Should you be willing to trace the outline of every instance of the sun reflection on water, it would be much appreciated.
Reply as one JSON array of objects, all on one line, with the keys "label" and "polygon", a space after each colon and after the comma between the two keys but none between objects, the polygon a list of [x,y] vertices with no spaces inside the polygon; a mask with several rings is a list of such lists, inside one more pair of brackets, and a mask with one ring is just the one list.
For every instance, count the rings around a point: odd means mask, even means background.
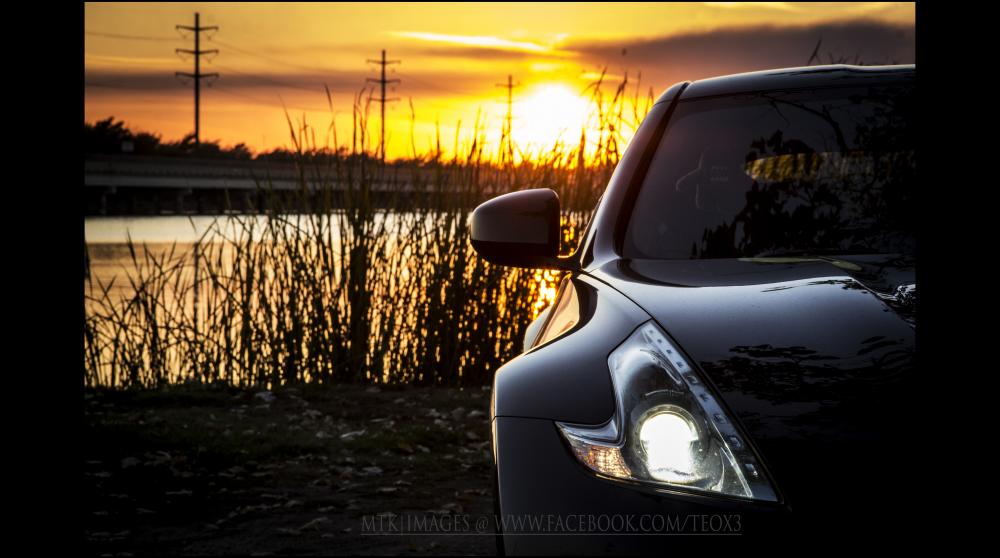
[{"label": "sun reflection on water", "polygon": [[532,319],[536,318],[542,311],[554,302],[561,277],[561,272],[550,270],[536,270],[533,277],[533,282],[536,292],[535,301],[532,306]]},{"label": "sun reflection on water", "polygon": [[[534,300],[532,307],[532,319],[534,319],[555,301],[558,291],[559,285],[563,278],[564,272],[553,270],[535,270],[532,279],[532,293]],[[561,246],[568,250],[577,245],[577,229],[579,225],[578,220],[564,214],[561,218],[560,226],[562,233]],[[563,256],[569,255],[563,252]]]}]

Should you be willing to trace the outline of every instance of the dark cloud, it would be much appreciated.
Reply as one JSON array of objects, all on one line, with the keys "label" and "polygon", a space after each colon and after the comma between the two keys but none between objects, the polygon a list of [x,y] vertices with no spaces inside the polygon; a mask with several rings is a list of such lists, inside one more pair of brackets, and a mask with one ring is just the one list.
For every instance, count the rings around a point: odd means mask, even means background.
[{"label": "dark cloud", "polygon": [[[388,58],[393,59],[404,58],[404,64],[409,56],[420,56],[450,58],[462,58],[478,60],[520,60],[529,59],[534,60],[547,57],[559,58],[559,53],[549,54],[524,50],[508,49],[486,46],[446,43],[393,37],[388,44]],[[371,44],[351,44],[343,45],[316,44],[288,47],[270,47],[265,51],[275,58],[288,59],[298,56],[314,57],[326,54],[341,57],[348,53],[357,54],[359,65],[366,59],[378,59],[379,49],[373,48]]]},{"label": "dark cloud", "polygon": [[607,65],[610,72],[618,72],[623,69],[642,70],[644,78],[665,88],[676,81],[758,70],[805,65],[820,39],[819,63],[829,63],[831,59],[845,59],[849,63],[857,59],[866,64],[914,63],[914,28],[871,21],[855,21],[802,27],[770,27],[732,28],[653,39],[568,45],[570,49],[581,53],[582,57],[596,67]]},{"label": "dark cloud", "polygon": [[[273,93],[300,96],[315,92],[317,101],[325,102],[324,84],[337,96],[357,93],[365,87],[378,87],[367,80],[375,74],[365,71],[317,73],[298,73],[238,72],[220,66],[211,69],[222,74],[218,80],[205,80],[207,86],[273,100]],[[149,72],[87,71],[85,78],[88,94],[125,91],[162,93],[189,91],[191,86],[189,80],[182,81],[171,72]],[[459,71],[422,72],[412,74],[400,72],[390,76],[401,80],[400,84],[393,84],[389,92],[393,97],[414,98],[474,94],[481,91],[483,87],[472,87],[476,80],[470,81],[470,73]],[[493,76],[476,76],[484,82]]]},{"label": "dark cloud", "polygon": [[550,53],[523,50],[503,49],[491,47],[468,45],[435,44],[422,46],[405,45],[399,51],[414,55],[450,58],[460,58],[476,60],[501,61],[515,61],[564,60],[573,53],[566,53],[562,55],[556,52]]},{"label": "dark cloud", "polygon": [[[553,57],[540,54],[460,45],[407,45],[395,56],[420,55],[503,61],[558,61],[578,65],[581,72],[597,70],[607,65],[609,74],[619,75],[626,69],[631,77],[641,69],[643,88],[650,84],[657,94],[674,82],[748,71],[804,65],[820,39],[819,62],[828,63],[830,57],[858,58],[865,63],[910,63],[914,61],[914,30],[912,26],[901,26],[869,21],[856,21],[803,27],[772,27],[734,28],[660,38],[627,40],[618,42],[579,42],[562,47],[576,55],[569,57]],[[248,71],[222,64],[221,60],[206,71],[219,71],[223,77],[212,85],[227,91],[273,102],[277,94],[308,99],[314,92],[316,106],[326,106],[324,83],[339,97],[335,102],[342,106],[345,93],[352,95],[366,85],[366,79],[377,76],[372,68],[359,62],[357,69],[324,72],[288,69],[282,72]],[[499,73],[482,64],[465,66],[455,58],[453,64],[440,64],[441,69],[423,70],[404,65],[394,67],[391,77],[403,80],[389,94],[394,97],[412,97],[417,104],[421,99],[492,93]],[[86,73],[87,95],[116,94],[123,90],[154,92],[181,92],[190,90],[190,84],[184,85],[169,71],[131,73],[119,71],[95,70]]]},{"label": "dark cloud", "polygon": [[[330,89],[339,91],[358,90],[364,82],[366,75],[362,72],[333,72],[322,74],[282,74],[242,72],[238,73],[219,67],[213,67],[204,71],[216,71],[222,74],[220,80],[211,80],[213,84],[223,85],[227,87],[252,89],[259,88],[272,89],[276,87],[303,88],[322,92],[324,82]],[[182,78],[175,77],[174,72],[151,72],[89,71],[86,74],[86,83],[96,86],[118,87],[125,89],[152,90],[174,89],[188,87],[182,83]]]}]

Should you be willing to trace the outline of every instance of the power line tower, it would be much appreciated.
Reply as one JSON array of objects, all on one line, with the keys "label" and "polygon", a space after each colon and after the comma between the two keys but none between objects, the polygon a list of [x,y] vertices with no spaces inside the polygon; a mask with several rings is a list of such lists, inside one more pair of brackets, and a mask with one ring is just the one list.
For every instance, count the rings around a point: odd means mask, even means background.
[{"label": "power line tower", "polygon": [[218,49],[200,50],[200,43],[201,31],[218,31],[218,26],[200,27],[200,14],[196,12],[194,16],[194,26],[175,25],[177,30],[194,31],[194,50],[186,49],[176,49],[176,53],[184,53],[194,55],[194,73],[176,72],[176,77],[193,79],[194,85],[194,137],[196,146],[200,143],[200,83],[203,78],[219,78],[219,73],[200,73],[200,56],[207,54],[218,54]]},{"label": "power line tower", "polygon": [[512,80],[512,75],[508,75],[508,79],[506,84],[494,84],[498,87],[505,87],[507,90],[507,112],[503,132],[503,140],[501,146],[501,152],[504,159],[503,162],[513,162],[512,122],[512,90],[516,87],[520,87],[520,83],[514,84]]},{"label": "power line tower", "polygon": [[381,86],[381,96],[378,100],[381,106],[381,116],[380,155],[381,161],[384,165],[385,155],[385,103],[399,100],[399,97],[391,98],[386,98],[386,85],[392,83],[400,83],[400,79],[386,79],[386,65],[402,63],[400,60],[386,60],[386,52],[383,48],[381,52],[381,60],[376,60],[368,59],[367,62],[381,65],[381,75],[380,79],[369,78],[365,81],[379,83]]}]

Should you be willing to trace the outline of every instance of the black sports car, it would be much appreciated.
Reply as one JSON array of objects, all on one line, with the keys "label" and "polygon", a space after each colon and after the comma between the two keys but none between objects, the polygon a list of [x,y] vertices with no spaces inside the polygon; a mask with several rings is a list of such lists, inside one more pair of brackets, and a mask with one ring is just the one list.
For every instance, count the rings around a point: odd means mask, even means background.
[{"label": "black sports car", "polygon": [[509,553],[579,553],[663,550],[663,534],[746,534],[790,530],[829,534],[877,527],[898,517],[917,490],[905,480],[914,467],[933,475],[945,453],[930,451],[912,438],[921,420],[934,421],[934,409],[908,409],[909,379],[915,366],[915,66],[858,67],[838,65],[757,72],[676,84],[659,97],[620,161],[574,255],[559,258],[559,200],[551,189],[524,190],[497,197],[477,207],[472,218],[472,243],[481,256],[500,265],[568,270],[553,305],[527,329],[524,352],[496,372],[491,406],[500,550]]}]

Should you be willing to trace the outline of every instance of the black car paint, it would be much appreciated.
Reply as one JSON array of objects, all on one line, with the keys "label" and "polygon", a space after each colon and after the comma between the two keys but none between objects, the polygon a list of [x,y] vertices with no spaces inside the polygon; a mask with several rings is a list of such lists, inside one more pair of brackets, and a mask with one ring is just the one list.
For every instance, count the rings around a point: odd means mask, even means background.
[{"label": "black car paint", "polygon": [[[686,542],[698,541],[699,518],[716,517],[717,535],[763,534],[772,533],[788,524],[791,516],[784,506],[674,492],[599,478],[582,466],[568,451],[554,423],[543,418],[496,417],[494,426],[498,453],[502,455],[497,467],[501,497],[500,516],[508,521],[533,517],[542,522],[540,529],[522,527],[516,535],[510,530],[503,534],[502,548],[507,554],[560,555],[632,554],[661,554]],[[688,539],[684,537],[639,535],[631,536],[574,535],[566,532],[553,536],[537,535],[551,527],[545,523],[561,520],[572,530],[578,521],[587,522],[590,518],[619,517],[638,526],[644,517],[670,517],[689,523],[677,531],[696,535]]]},{"label": "black car paint", "polygon": [[[730,260],[674,261],[631,261],[620,259],[621,230],[656,143],[668,125],[671,108],[681,98],[766,89],[895,80],[912,76],[912,68],[890,70],[832,67],[754,74],[674,85],[658,100],[617,167],[577,253],[581,268],[563,288],[577,289],[580,318],[574,329],[513,359],[495,374],[492,412],[501,514],[607,514],[624,513],[695,514],[739,512],[743,534],[803,528],[827,532],[841,527],[871,528],[898,511],[909,488],[893,471],[915,448],[911,419],[920,410],[907,408],[914,387],[906,383],[914,366],[915,336],[913,308],[894,294],[914,283],[912,261],[818,260],[789,263]],[[672,492],[597,477],[577,462],[562,442],[553,421],[596,424],[606,421],[614,410],[606,356],[638,325],[651,317],[680,344],[749,434],[783,499],[778,506]],[[506,533],[503,547],[510,553],[640,552],[658,549],[658,537],[566,537],[522,536]]]},{"label": "black car paint", "polygon": [[527,192],[512,192],[489,200],[476,208],[470,236],[471,242],[479,254],[489,256],[490,261],[502,265],[532,257],[534,265],[543,267],[558,259],[559,243],[559,200],[554,191],[546,189],[538,189]]},{"label": "black car paint", "polygon": [[547,344],[532,349],[507,363],[495,377],[493,389],[493,411],[495,416],[543,418],[558,421],[594,424],[606,421],[614,411],[611,379],[606,366],[607,356],[624,338],[618,339],[618,331],[627,334],[649,319],[649,315],[616,290],[589,276],[580,274],[574,277],[566,288],[575,288],[578,301],[579,319],[574,327]]},{"label": "black car paint", "polygon": [[825,501],[851,493],[869,492],[885,481],[873,465],[882,462],[883,451],[910,418],[899,411],[907,406],[900,383],[913,373],[915,332],[911,323],[859,280],[827,261],[782,264],[732,260],[630,261],[618,260],[595,271],[594,275],[619,289],[649,313],[691,357],[750,435],[788,504],[803,510],[825,505]]}]

